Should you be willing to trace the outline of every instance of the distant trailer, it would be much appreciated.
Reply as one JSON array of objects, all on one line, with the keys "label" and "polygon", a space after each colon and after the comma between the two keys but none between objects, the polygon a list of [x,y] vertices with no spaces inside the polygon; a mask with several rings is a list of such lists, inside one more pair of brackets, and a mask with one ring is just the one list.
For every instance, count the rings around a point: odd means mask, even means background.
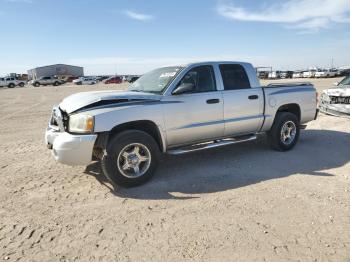
[{"label": "distant trailer", "polygon": [[39,67],[29,70],[28,71],[28,78],[29,80],[33,80],[37,79],[41,77],[50,76],[50,77],[57,76],[63,76],[80,77],[84,76],[84,68],[82,67],[70,65],[62,64],[53,64],[55,65],[51,65]]}]

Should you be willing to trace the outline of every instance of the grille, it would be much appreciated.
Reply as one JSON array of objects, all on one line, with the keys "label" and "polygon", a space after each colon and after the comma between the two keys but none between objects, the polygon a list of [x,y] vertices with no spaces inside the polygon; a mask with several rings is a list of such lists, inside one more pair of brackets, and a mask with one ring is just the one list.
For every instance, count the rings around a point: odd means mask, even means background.
[{"label": "grille", "polygon": [[330,96],[330,103],[333,104],[350,104],[350,96],[348,97],[334,96]]}]

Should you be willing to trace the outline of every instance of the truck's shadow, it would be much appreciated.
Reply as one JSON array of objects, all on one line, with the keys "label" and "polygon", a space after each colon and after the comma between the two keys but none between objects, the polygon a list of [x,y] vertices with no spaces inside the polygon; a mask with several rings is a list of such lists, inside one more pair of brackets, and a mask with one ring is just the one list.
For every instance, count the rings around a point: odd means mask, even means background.
[{"label": "truck's shadow", "polygon": [[186,199],[200,196],[197,194],[217,192],[247,186],[267,180],[286,177],[294,174],[323,176],[332,176],[326,170],[343,166],[350,161],[350,133],[325,130],[304,130],[298,144],[292,151],[282,153],[270,150],[266,143],[264,138],[260,138],[258,141],[230,146],[178,156],[164,156],[155,177],[148,183],[139,187],[126,189],[122,188],[113,188],[102,174],[98,163],[94,163],[87,167],[86,173],[93,175],[102,183],[109,187],[112,193],[119,197],[142,199]]}]

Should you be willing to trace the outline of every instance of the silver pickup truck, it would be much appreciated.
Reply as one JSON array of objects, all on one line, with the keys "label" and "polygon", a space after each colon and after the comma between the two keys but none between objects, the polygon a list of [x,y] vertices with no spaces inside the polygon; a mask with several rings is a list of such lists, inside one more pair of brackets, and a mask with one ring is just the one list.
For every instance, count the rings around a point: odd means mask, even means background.
[{"label": "silver pickup truck", "polygon": [[239,62],[203,62],[180,66],[175,66],[160,68],[145,74],[129,87],[126,92],[110,91],[102,91],[78,93],[65,98],[59,105],[54,107],[46,134],[46,143],[56,160],[64,164],[73,165],[87,165],[94,159],[99,160],[104,173],[112,183],[128,187],[140,185],[152,177],[156,169],[161,153],[180,154],[253,140],[257,138],[257,134],[266,133],[272,147],[280,151],[291,150],[298,140],[300,128],[317,117],[317,96],[315,88],[307,83],[300,83],[284,85],[277,84],[261,87],[252,64]]}]

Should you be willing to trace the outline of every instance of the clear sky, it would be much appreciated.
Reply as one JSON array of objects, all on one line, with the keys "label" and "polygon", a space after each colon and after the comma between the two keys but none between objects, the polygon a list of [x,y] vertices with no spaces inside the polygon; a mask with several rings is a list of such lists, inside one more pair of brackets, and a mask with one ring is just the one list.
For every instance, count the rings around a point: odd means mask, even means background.
[{"label": "clear sky", "polygon": [[316,66],[330,67],[333,58],[335,67],[350,65],[350,0],[265,0],[261,1],[245,0],[178,0],[174,1],[158,0],[8,0],[0,0],[0,75],[15,72],[20,73],[34,67],[57,63],[65,63],[84,66],[86,74],[142,73],[158,66],[204,60],[234,60],[251,62],[256,66],[272,66],[275,70],[300,69]]}]

